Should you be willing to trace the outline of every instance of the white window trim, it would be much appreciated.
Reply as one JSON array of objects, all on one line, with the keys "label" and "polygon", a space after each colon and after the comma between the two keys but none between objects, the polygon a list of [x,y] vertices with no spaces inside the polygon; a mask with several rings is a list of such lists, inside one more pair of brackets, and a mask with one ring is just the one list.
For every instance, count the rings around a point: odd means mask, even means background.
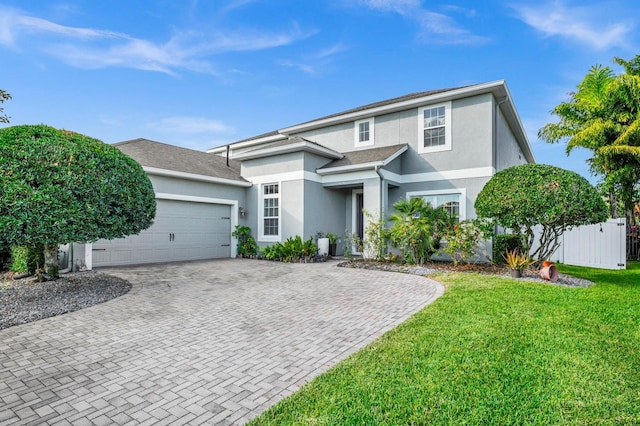
[{"label": "white window trim", "polygon": [[454,188],[456,189],[437,190],[425,191],[421,191],[407,192],[405,197],[409,200],[410,198],[427,196],[442,195],[452,195],[456,194],[460,195],[460,203],[459,208],[460,212],[459,217],[459,221],[466,220],[466,188]]},{"label": "white window trim", "polygon": [[[371,146],[375,144],[375,120],[373,116],[369,118],[355,121],[354,126],[354,147],[360,147]],[[369,141],[359,142],[359,125],[366,122],[370,123],[369,124]]]},{"label": "white window trim", "polygon": [[[451,122],[451,100],[444,103],[429,105],[419,108],[418,113],[418,153],[427,153],[444,151],[448,151],[452,149],[452,140],[451,131],[452,127]],[[444,106],[445,110],[445,144],[436,146],[428,147],[424,147],[424,111],[430,109],[435,108]]]},{"label": "white window trim", "polygon": [[[258,242],[280,242],[282,233],[281,231],[282,227],[282,204],[281,200],[282,190],[282,182],[278,181],[277,182],[271,181],[273,182],[264,183],[259,185],[259,200],[258,204],[259,208],[258,221]],[[264,235],[264,201],[265,197],[264,192],[264,186],[276,184],[278,185],[278,194],[266,198],[278,198],[278,235]]]}]

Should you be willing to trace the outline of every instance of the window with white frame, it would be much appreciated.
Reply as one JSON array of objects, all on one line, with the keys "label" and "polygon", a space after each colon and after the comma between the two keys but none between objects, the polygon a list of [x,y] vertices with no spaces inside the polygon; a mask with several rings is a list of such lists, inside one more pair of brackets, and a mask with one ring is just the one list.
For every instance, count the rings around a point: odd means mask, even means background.
[{"label": "window with white frame", "polygon": [[421,138],[418,151],[422,153],[427,152],[445,151],[451,149],[451,103],[448,102],[443,104],[428,106],[419,109],[419,133]]},{"label": "window with white frame", "polygon": [[267,241],[276,241],[280,234],[280,187],[279,183],[262,184],[261,195],[262,213],[260,221],[260,239]]},{"label": "window with white frame", "polygon": [[459,221],[464,220],[466,217],[465,208],[466,210],[466,190],[464,189],[454,191],[436,191],[414,192],[407,193],[407,197],[412,198],[421,198],[433,208],[442,208],[453,218]]},{"label": "window with white frame", "polygon": [[368,119],[360,120],[355,122],[354,129],[355,136],[354,143],[356,147],[363,146],[369,146],[374,144],[374,121],[373,117]]}]

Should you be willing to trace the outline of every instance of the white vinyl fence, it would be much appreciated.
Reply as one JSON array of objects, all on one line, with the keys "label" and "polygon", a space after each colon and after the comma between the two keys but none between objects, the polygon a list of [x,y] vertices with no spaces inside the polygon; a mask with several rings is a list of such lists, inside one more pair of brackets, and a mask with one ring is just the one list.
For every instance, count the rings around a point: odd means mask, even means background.
[{"label": "white vinyl fence", "polygon": [[581,226],[566,232],[560,237],[561,244],[557,251],[551,256],[551,260],[571,265],[608,269],[626,269],[626,218],[612,219],[600,224]]}]

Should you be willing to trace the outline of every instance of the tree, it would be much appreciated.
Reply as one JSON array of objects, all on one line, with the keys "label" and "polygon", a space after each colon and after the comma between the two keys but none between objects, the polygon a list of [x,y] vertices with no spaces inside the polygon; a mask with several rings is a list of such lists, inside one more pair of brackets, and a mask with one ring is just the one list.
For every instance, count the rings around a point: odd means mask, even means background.
[{"label": "tree", "polygon": [[388,220],[392,225],[389,231],[389,237],[392,244],[402,250],[407,262],[412,263],[423,263],[429,260],[439,247],[439,240],[445,227],[450,223],[450,219],[444,209],[434,209],[421,198],[413,198],[399,200],[393,206],[396,212],[389,216]]},{"label": "tree", "polygon": [[593,151],[593,156],[588,161],[593,174],[603,176],[603,187],[609,194],[611,214],[614,219],[618,214],[618,200],[623,203],[625,211],[631,211],[635,200],[635,187],[640,180],[640,101],[640,54],[628,61],[615,57],[614,61],[625,68],[625,73],[616,76],[609,67],[594,66],[577,87],[577,91],[571,94],[570,100],[555,107],[551,113],[559,117],[559,122],[546,124],[538,133],[539,138],[550,143],[567,141],[566,154],[579,147]]},{"label": "tree", "polygon": [[0,247],[20,245],[31,246],[43,245],[45,257],[45,274],[53,278],[58,276],[57,250],[59,245],[72,242],[91,242],[101,238],[112,239],[138,233],[151,225],[155,216],[156,205],[153,187],[141,166],[116,148],[88,136],[43,125],[26,125],[0,129]]},{"label": "tree", "polygon": [[534,227],[540,224],[541,230],[539,238],[540,245],[532,255],[533,259],[546,260],[559,246],[558,237],[564,232],[576,226],[601,222],[607,219],[607,207],[595,188],[584,178],[574,172],[548,165],[538,164],[524,164],[505,169],[495,174],[483,188],[476,199],[475,206],[478,216],[492,220],[498,225],[524,236],[525,250],[529,252],[535,240]]},{"label": "tree", "polygon": [[[11,95],[7,92],[1,89],[0,90],[0,103],[1,105],[4,101],[12,99]],[[9,123],[9,117],[5,115],[2,114],[4,110],[1,106],[0,108],[0,123]]]}]

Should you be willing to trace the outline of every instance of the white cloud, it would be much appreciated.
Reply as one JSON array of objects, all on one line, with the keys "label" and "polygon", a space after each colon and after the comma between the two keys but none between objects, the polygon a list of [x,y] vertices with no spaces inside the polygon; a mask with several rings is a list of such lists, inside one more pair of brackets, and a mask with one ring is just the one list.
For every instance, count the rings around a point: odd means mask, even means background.
[{"label": "white cloud", "polygon": [[286,60],[288,61],[281,61],[280,60],[279,65],[286,67],[294,68],[299,70],[306,74],[310,75],[314,75],[317,73],[316,69],[313,65],[302,63],[290,61]]},{"label": "white cloud", "polygon": [[19,43],[41,50],[73,66],[84,68],[122,67],[161,72],[171,74],[183,69],[204,73],[215,73],[212,65],[209,61],[211,56],[227,52],[252,51],[269,49],[294,43],[312,35],[314,31],[303,31],[295,23],[290,29],[276,32],[263,32],[252,29],[245,29],[226,32],[199,33],[191,31],[176,31],[165,43],[159,43],[116,32],[88,28],[65,26],[46,20],[25,15],[16,10],[0,7],[0,44],[14,48],[19,48]]},{"label": "white cloud", "polygon": [[[611,24],[602,21],[603,15],[600,9],[584,7],[567,7],[561,2],[556,1],[545,4],[525,5],[512,5],[517,14],[519,19],[547,36],[557,36],[575,40],[581,43],[601,50],[616,46],[626,46],[631,28],[628,24],[620,22]],[[608,13],[603,16],[611,16]]]},{"label": "white cloud", "polygon": [[457,22],[452,18],[444,14],[436,12],[423,8],[421,0],[356,0],[357,4],[379,11],[396,13],[406,18],[414,21],[420,26],[421,30],[419,37],[423,42],[437,44],[482,44],[488,42],[488,38],[476,35],[470,31],[459,26]]},{"label": "white cloud", "polygon": [[202,117],[175,116],[171,117],[167,117],[156,122],[148,123],[146,127],[151,128],[157,131],[186,134],[209,133],[234,133],[235,130],[221,121],[209,119]]},{"label": "white cloud", "polygon": [[314,76],[320,75],[332,62],[334,56],[345,51],[349,50],[349,47],[340,42],[337,43],[314,53],[309,53],[305,55],[302,61],[284,60],[277,62],[281,66],[297,69],[306,74]]}]

